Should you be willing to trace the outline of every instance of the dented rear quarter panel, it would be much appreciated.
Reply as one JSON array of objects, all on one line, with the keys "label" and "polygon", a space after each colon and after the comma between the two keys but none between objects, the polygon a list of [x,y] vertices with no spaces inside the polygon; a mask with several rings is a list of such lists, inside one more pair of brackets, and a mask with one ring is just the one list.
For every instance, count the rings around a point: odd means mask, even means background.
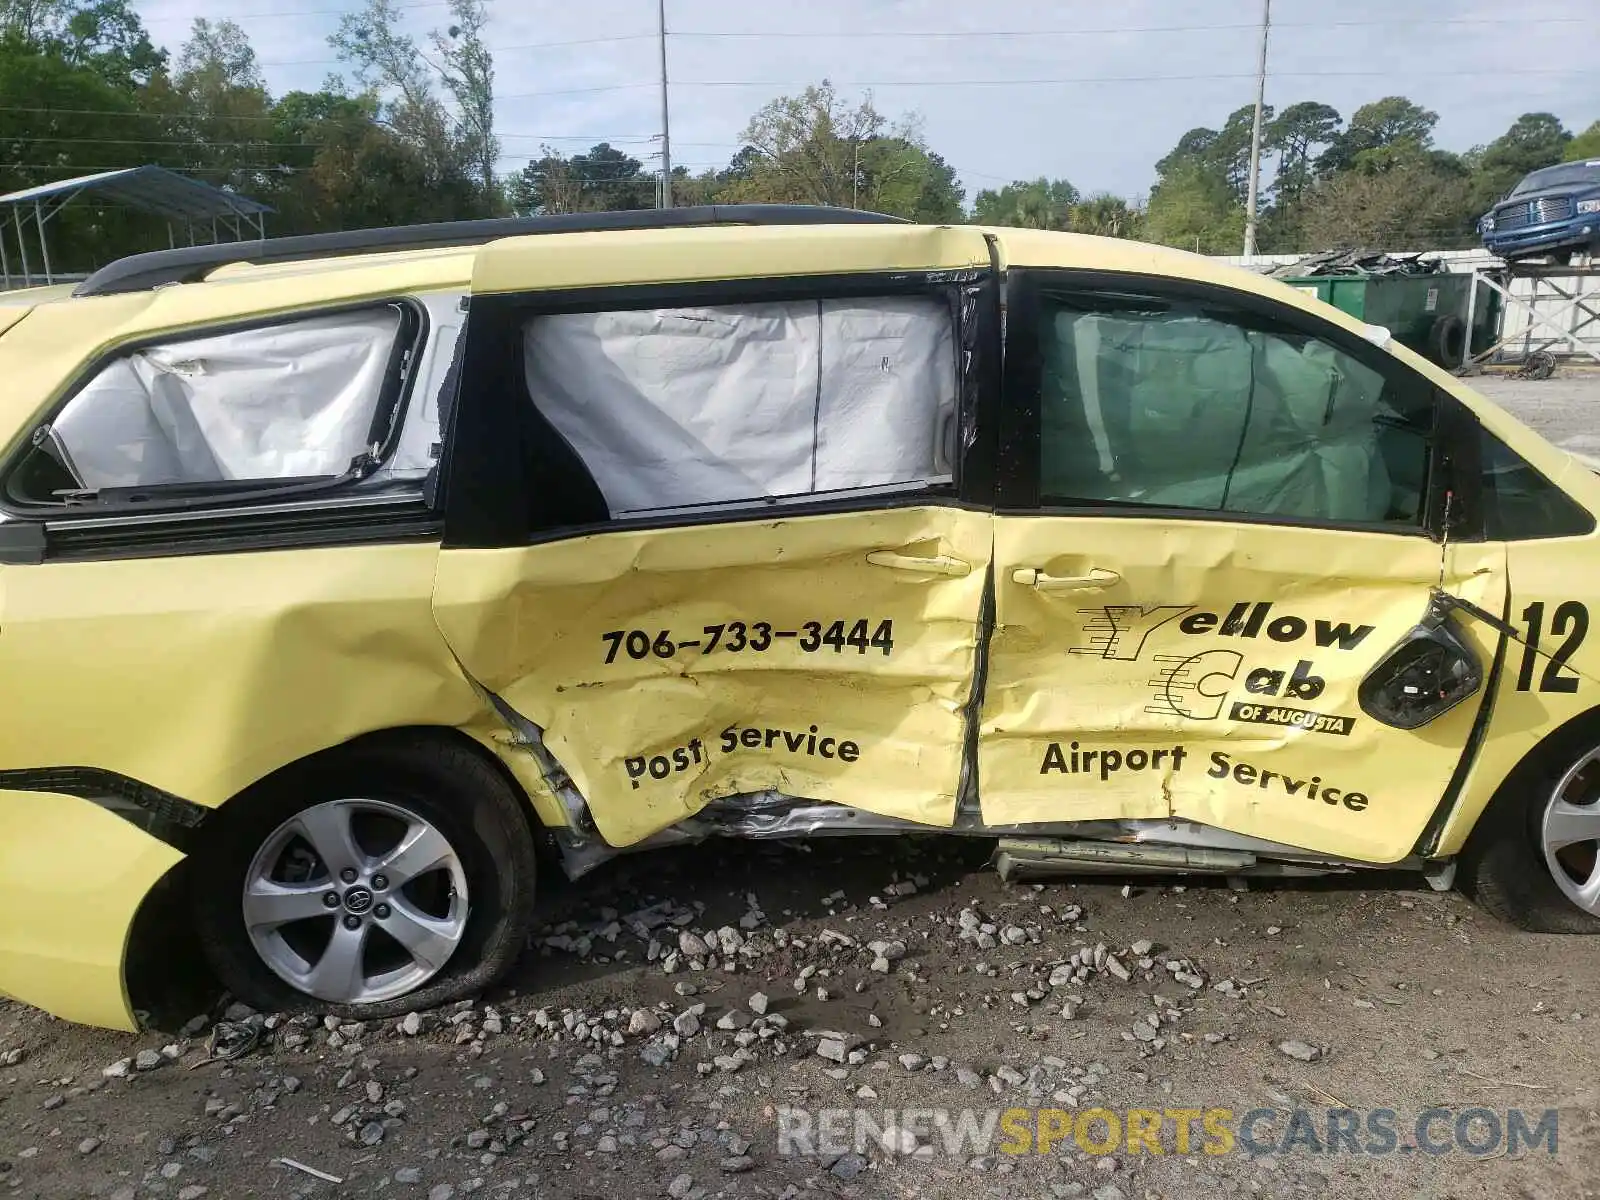
[{"label": "dented rear quarter panel", "polygon": [[[431,607],[438,543],[420,542],[228,553],[204,552],[0,565],[0,683],[8,702],[0,730],[0,771],[89,767],[123,775],[212,809],[285,765],[365,733],[400,726],[454,726],[505,752],[488,707],[457,667],[433,620]],[[133,920],[149,888],[182,857],[179,851],[90,801],[57,793],[0,791],[0,911],[28,917],[0,922],[0,990],[77,1020],[131,1028],[121,962]],[[387,268],[361,265],[307,279],[281,275],[82,300],[57,299],[30,309],[0,306],[0,442],[11,452],[96,356],[130,339],[466,282],[471,256],[458,254]]]},{"label": "dented rear quarter panel", "polygon": [[[483,712],[483,703],[460,673],[431,620],[436,541],[231,553],[186,553],[0,566],[0,674],[17,715],[0,726],[0,769],[75,765],[114,770],[212,808],[277,767],[361,733],[395,724],[465,724]],[[0,340],[0,443],[13,450],[92,362],[119,344],[156,335],[266,318],[298,310],[466,286],[474,257],[469,250],[262,268],[224,267],[211,282],[41,304]]]},{"label": "dented rear quarter panel", "polygon": [[113,770],[207,807],[214,807],[283,765],[361,734],[399,725],[465,726],[480,714],[484,704],[456,666],[432,619],[430,607],[438,545],[422,543],[0,567],[0,668],[17,709],[0,727],[0,762],[8,769],[78,765]]},{"label": "dented rear quarter panel", "polygon": [[[88,766],[116,772],[212,809],[289,763],[366,733],[401,726],[460,726],[489,741],[493,725],[479,696],[457,668],[431,617],[431,597],[438,546],[420,544],[0,567],[0,671],[10,703],[0,729],[0,770]],[[0,923],[0,989],[61,1015],[98,1024],[130,1027],[122,960],[130,929],[148,890],[181,856],[177,850],[88,800],[60,794],[0,792],[0,910],[13,916]]]}]

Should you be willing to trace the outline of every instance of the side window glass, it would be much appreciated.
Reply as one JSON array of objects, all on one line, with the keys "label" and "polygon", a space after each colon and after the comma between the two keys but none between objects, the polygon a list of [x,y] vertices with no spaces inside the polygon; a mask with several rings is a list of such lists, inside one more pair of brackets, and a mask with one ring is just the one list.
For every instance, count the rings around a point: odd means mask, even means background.
[{"label": "side window glass", "polygon": [[1519,540],[1586,535],[1596,527],[1593,516],[1553,484],[1495,436],[1479,426],[1483,478],[1482,499],[1485,534],[1491,540]]},{"label": "side window glass", "polygon": [[105,364],[34,437],[34,449],[7,484],[14,499],[37,503],[87,502],[127,489],[185,488],[337,478],[352,472],[386,437],[398,392],[403,311],[397,304],[141,346]]},{"label": "side window glass", "polygon": [[699,506],[800,499],[863,489],[916,490],[951,482],[957,378],[953,317],[945,299],[930,296],[764,303],[535,316],[522,326],[524,373],[533,404],[584,463],[613,518]]},{"label": "side window glass", "polygon": [[1042,330],[1041,497],[1048,504],[1159,506],[1360,523],[1421,524],[1432,413],[1428,388],[1407,389],[1327,342],[1211,307],[1133,296],[1051,296],[1044,305]]}]

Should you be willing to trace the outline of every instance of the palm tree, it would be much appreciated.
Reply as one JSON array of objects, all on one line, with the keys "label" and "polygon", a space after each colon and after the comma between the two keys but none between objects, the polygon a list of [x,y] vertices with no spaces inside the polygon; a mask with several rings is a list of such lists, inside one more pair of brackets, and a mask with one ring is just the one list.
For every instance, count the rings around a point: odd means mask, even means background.
[{"label": "palm tree", "polygon": [[1136,234],[1140,213],[1121,197],[1108,193],[1098,193],[1074,205],[1071,210],[1068,226],[1074,232],[1111,237],[1132,237]]}]

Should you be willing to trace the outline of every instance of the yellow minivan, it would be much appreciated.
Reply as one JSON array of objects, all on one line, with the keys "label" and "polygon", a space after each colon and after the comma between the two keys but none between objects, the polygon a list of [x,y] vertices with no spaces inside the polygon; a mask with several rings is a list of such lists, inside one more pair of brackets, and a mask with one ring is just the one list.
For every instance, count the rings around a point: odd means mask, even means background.
[{"label": "yellow minivan", "polygon": [[179,889],[213,969],[232,994],[258,1007],[386,1016],[479,991],[510,966],[530,931],[536,862],[580,873],[612,854],[697,838],[946,831],[994,838],[1006,873],[1173,871],[1287,874],[1399,865],[1468,886],[1490,909],[1534,930],[1600,929],[1600,655],[1587,637],[1600,589],[1600,478],[1387,336],[1279,283],[1171,249],[1059,233],[912,224],[819,208],[734,207],[446,224],[168,251],[115,262],[76,288],[0,299],[0,919],[0,991],[77,1021],[131,1028],[127,973],[170,932],[137,920],[155,892]]}]

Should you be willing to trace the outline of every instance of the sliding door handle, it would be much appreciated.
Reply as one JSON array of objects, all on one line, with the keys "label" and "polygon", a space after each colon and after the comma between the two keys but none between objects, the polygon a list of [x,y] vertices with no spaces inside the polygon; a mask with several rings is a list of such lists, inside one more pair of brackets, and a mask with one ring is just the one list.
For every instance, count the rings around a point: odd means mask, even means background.
[{"label": "sliding door handle", "polygon": [[971,563],[951,556],[921,557],[904,555],[891,551],[875,551],[867,554],[867,561],[873,565],[899,571],[957,577],[965,577],[971,572]]},{"label": "sliding door handle", "polygon": [[1113,571],[1093,567],[1087,574],[1079,576],[1052,576],[1044,573],[1035,568],[1018,568],[1012,572],[1012,579],[1014,583],[1032,587],[1041,592],[1063,592],[1097,590],[1112,586],[1121,581],[1121,576]]}]

